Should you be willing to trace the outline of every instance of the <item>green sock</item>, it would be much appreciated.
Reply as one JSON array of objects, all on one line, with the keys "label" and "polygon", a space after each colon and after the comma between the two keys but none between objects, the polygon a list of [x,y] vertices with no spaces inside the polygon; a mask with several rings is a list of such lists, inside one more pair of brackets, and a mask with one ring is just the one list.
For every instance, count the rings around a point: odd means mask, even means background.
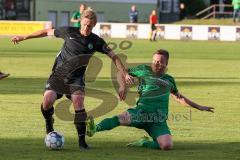
[{"label": "green sock", "polygon": [[153,149],[160,149],[160,148],[159,144],[155,141],[147,141],[143,143],[143,147]]},{"label": "green sock", "polygon": [[117,116],[115,116],[111,118],[107,118],[103,120],[98,124],[96,126],[96,132],[98,132],[106,130],[110,130],[120,125],[119,121]]}]

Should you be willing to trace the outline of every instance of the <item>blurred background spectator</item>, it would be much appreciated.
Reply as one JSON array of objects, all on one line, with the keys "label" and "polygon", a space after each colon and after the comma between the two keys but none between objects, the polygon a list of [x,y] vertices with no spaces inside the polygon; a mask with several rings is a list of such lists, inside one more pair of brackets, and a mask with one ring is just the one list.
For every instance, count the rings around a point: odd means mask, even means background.
[{"label": "blurred background spectator", "polygon": [[81,14],[82,14],[87,7],[85,4],[80,4],[79,9],[80,10],[76,12],[72,15],[71,22],[72,22],[74,27],[80,27],[81,26],[80,21]]},{"label": "blurred background spectator", "polygon": [[137,23],[138,21],[138,12],[135,5],[133,5],[132,4],[131,9],[129,13],[129,22],[132,23]]}]

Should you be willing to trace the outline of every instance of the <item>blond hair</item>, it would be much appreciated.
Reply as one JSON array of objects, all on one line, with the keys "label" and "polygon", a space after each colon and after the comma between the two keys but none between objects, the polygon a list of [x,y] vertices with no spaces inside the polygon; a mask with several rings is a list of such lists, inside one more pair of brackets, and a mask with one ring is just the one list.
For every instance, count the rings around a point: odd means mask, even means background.
[{"label": "blond hair", "polygon": [[82,13],[81,18],[82,19],[86,18],[92,20],[96,21],[94,22],[97,23],[97,17],[95,12],[90,8],[87,9]]}]

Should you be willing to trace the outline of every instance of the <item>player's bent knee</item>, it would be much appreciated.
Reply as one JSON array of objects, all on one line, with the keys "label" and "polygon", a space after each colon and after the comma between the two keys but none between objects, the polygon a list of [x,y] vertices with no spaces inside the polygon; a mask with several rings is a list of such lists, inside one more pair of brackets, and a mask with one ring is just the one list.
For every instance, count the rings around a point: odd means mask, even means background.
[{"label": "player's bent knee", "polygon": [[74,108],[76,109],[74,110],[79,110],[83,109],[84,105],[84,94],[76,94],[78,95],[74,94],[70,96],[72,97],[71,98]]},{"label": "player's bent knee", "polygon": [[56,93],[54,91],[48,90],[49,91],[45,91],[43,101],[43,107],[47,109],[47,108],[52,107],[57,97]]},{"label": "player's bent knee", "polygon": [[119,115],[118,114],[119,122],[120,124],[126,126],[130,125],[131,123],[131,118],[129,113],[127,112],[125,112],[123,113]]},{"label": "player's bent knee", "polygon": [[161,143],[160,145],[159,143],[161,150],[167,151],[172,149],[173,145],[170,143]]},{"label": "player's bent knee", "polygon": [[172,140],[171,135],[167,134],[163,135],[162,135],[157,138],[157,140],[161,150],[168,151],[166,150],[171,150],[173,146],[173,144]]},{"label": "player's bent knee", "polygon": [[80,96],[76,96],[73,98],[72,96],[72,101],[74,106],[82,106],[83,104],[84,99]]}]

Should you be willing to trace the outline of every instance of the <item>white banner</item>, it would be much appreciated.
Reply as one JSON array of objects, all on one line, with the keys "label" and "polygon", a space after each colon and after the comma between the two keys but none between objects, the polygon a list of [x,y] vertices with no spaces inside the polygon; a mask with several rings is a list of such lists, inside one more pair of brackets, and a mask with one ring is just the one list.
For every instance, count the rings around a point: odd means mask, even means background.
[{"label": "white banner", "polygon": [[[204,40],[227,41],[239,41],[240,39],[240,27],[236,26],[227,26],[199,25],[176,25],[162,24],[158,24],[157,27],[157,37],[158,39],[181,40]],[[149,39],[151,29],[150,24],[142,24],[120,23],[98,23],[94,29],[93,32],[102,37],[117,38],[128,38],[145,39]]]}]

